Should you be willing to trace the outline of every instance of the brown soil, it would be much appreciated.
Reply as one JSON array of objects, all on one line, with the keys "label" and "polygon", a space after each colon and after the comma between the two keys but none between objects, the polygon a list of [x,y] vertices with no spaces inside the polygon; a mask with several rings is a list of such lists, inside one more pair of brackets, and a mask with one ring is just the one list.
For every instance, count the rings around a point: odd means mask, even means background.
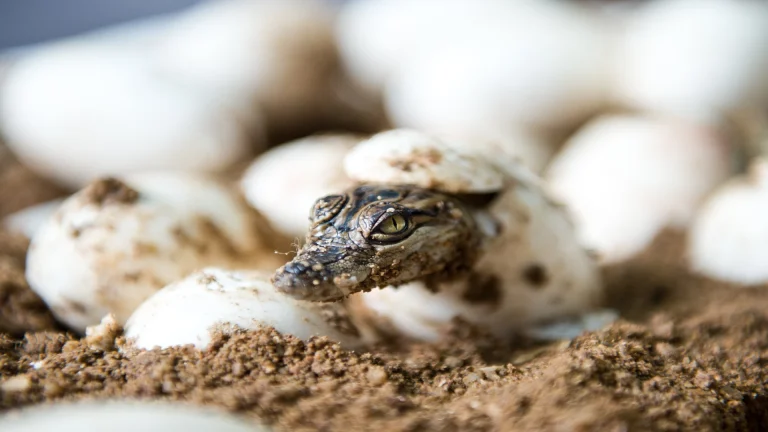
[{"label": "brown soil", "polygon": [[[458,325],[450,340],[438,346],[380,347],[367,354],[348,352],[322,339],[306,343],[271,331],[247,332],[230,336],[221,335],[205,353],[186,348],[142,352],[103,350],[111,344],[80,340],[61,332],[30,333],[20,339],[0,335],[0,406],[7,409],[53,400],[128,396],[151,399],[168,399],[217,406],[226,410],[261,418],[285,430],[623,430],[765,430],[768,426],[768,397],[764,365],[768,356],[768,291],[725,286],[687,274],[681,263],[682,236],[666,232],[647,253],[632,262],[605,270],[612,302],[627,318],[603,331],[588,334],[573,341],[539,346],[524,343],[517,349],[484,336],[465,325]],[[19,315],[40,313],[39,303],[30,308],[21,301]]]},{"label": "brown soil", "polygon": [[0,231],[0,334],[6,334],[14,336],[23,336],[24,332],[34,331],[55,330],[57,325],[52,315],[44,303],[28,286],[24,274],[25,255],[28,244],[26,238]]},{"label": "brown soil", "polygon": [[348,352],[321,338],[307,343],[268,330],[220,336],[204,353],[187,347],[138,353],[125,346],[118,336],[115,349],[113,328],[103,337],[79,339],[59,330],[40,299],[30,291],[23,277],[25,240],[6,234],[0,235],[0,412],[56,400],[125,397],[172,400],[213,406],[267,421],[281,430],[489,431],[494,430],[610,431],[685,430],[768,430],[768,292],[765,288],[743,289],[713,282],[687,273],[683,260],[684,240],[680,234],[665,232],[645,254],[630,262],[605,269],[610,305],[620,310],[624,319],[605,330],[584,335],[574,341],[539,345],[521,339],[513,344],[498,342],[459,322],[449,340],[439,345],[380,346],[368,353]]},{"label": "brown soil", "polygon": [[38,203],[54,199],[66,195],[65,190],[56,186],[51,182],[37,175],[21,164],[13,157],[0,141],[0,218],[17,211]]}]

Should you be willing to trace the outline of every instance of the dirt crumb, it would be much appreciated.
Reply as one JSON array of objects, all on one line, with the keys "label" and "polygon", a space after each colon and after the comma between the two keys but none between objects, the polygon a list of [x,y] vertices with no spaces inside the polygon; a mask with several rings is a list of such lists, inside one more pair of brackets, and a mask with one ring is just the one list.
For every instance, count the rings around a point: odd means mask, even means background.
[{"label": "dirt crumb", "polygon": [[122,328],[117,322],[115,317],[113,314],[109,314],[101,320],[100,324],[94,326],[90,326],[86,328],[84,343],[90,347],[95,349],[99,349],[106,351],[113,349],[115,345],[116,338],[122,334]]},{"label": "dirt crumb", "polygon": [[108,177],[95,181],[86,187],[81,193],[86,202],[96,205],[117,204],[130,204],[136,202],[139,197],[139,193],[118,179]]}]

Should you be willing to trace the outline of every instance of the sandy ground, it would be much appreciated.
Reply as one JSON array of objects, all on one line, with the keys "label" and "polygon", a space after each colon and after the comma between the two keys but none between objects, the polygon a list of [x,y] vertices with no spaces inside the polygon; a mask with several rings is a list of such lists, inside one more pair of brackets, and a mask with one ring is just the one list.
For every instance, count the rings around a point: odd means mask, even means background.
[{"label": "sandy ground", "polygon": [[[282,430],[490,431],[495,430],[609,431],[638,430],[768,430],[767,364],[768,356],[768,287],[745,289],[712,282],[688,273],[683,262],[684,238],[680,233],[664,232],[646,253],[629,262],[604,269],[609,291],[608,305],[621,311],[623,318],[606,330],[583,335],[575,340],[541,345],[526,340],[498,341],[463,323],[456,323],[450,338],[440,345],[386,345],[365,353],[348,352],[322,338],[307,343],[267,330],[219,337],[204,353],[186,348],[139,352],[120,348],[124,342],[118,331],[100,340],[82,340],[62,330],[24,280],[25,239],[0,232],[0,411],[53,401],[129,397],[151,400],[175,400],[212,406],[265,421]],[[24,206],[60,195],[60,191],[13,162],[0,169],[0,216]]]}]

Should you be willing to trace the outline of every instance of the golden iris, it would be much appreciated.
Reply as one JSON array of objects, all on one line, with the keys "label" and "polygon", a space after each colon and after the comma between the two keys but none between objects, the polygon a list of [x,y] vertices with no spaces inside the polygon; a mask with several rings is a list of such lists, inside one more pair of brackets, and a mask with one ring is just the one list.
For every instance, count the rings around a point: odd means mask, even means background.
[{"label": "golden iris", "polygon": [[403,232],[408,228],[408,224],[406,220],[401,214],[396,214],[389,217],[379,224],[378,231],[384,234],[397,234]]},{"label": "golden iris", "polygon": [[400,241],[409,235],[412,231],[413,226],[407,217],[400,214],[393,214],[380,220],[371,233],[370,239],[377,242],[390,243]]}]

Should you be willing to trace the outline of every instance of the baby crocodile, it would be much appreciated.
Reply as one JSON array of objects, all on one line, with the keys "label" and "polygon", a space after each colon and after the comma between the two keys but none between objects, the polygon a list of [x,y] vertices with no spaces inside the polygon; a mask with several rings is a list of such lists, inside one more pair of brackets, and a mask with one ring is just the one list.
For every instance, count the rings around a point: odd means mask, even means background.
[{"label": "baby crocodile", "polygon": [[452,278],[470,269],[478,256],[483,236],[469,207],[457,197],[419,187],[406,185],[365,185],[352,188],[341,194],[327,196],[316,201],[310,216],[311,224],[305,243],[293,260],[277,270],[272,281],[279,290],[299,299],[313,301],[337,301],[353,293],[391,285],[395,286],[419,279],[430,283]]}]

